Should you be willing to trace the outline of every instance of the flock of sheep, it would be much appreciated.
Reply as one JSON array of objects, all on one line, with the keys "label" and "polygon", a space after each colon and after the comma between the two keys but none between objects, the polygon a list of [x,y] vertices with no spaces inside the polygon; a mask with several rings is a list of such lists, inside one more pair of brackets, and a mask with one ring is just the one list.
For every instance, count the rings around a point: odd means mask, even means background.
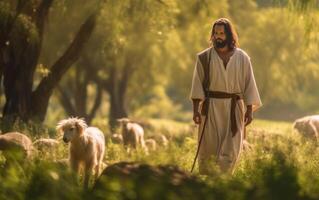
[{"label": "flock of sheep", "polygon": [[[84,175],[84,187],[87,188],[91,174],[94,174],[96,180],[98,177],[103,164],[103,160],[105,151],[105,134],[99,129],[95,127],[88,127],[86,123],[83,119],[71,117],[67,119],[62,120],[58,123],[56,128],[59,134],[63,135],[63,141],[66,143],[70,143],[69,148],[69,165],[74,172],[79,173],[80,169],[83,169]],[[6,159],[6,162],[10,162],[11,159],[16,159],[18,154],[22,159],[26,158],[30,158],[35,150],[44,151],[52,151],[58,147],[59,141],[54,139],[42,138],[32,142],[30,138],[21,133],[15,132],[10,132],[0,135],[0,149]],[[148,153],[157,149],[157,145],[168,146],[168,139],[163,135],[158,135],[158,140],[152,139],[144,139],[144,130],[141,125],[133,122],[126,118],[118,119],[122,130],[121,134],[113,134],[111,138],[113,143],[123,144],[127,151],[130,152],[134,149],[140,148],[141,149]]]},{"label": "flock of sheep", "polygon": [[[88,127],[86,123],[83,119],[75,118],[71,117],[60,121],[56,127],[58,132],[63,135],[63,141],[66,143],[70,143],[69,148],[69,165],[77,174],[82,167],[84,171],[84,187],[87,188],[91,174],[95,174],[95,180],[99,175],[102,167],[105,150],[105,137],[103,132],[99,129],[95,127]],[[0,149],[5,157],[7,162],[19,155],[24,159],[32,156],[32,152],[36,149],[42,151],[53,149],[57,147],[59,143],[59,140],[42,138],[32,142],[30,138],[21,133],[15,132],[11,132],[0,135]],[[140,148],[146,152],[157,150],[157,145],[168,146],[168,139],[163,135],[159,135],[154,139],[144,139],[144,130],[141,125],[133,122],[126,118],[118,119],[122,130],[121,134],[113,134],[111,138],[113,143],[123,144],[127,151],[129,152],[133,149]],[[292,127],[305,136],[308,137],[318,138],[319,134],[319,115],[314,115],[301,118],[296,120]]]}]

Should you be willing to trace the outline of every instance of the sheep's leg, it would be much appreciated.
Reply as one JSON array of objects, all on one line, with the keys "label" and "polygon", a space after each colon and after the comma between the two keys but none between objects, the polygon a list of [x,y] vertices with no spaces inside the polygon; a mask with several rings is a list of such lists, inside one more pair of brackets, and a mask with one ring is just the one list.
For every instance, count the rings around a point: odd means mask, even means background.
[{"label": "sheep's leg", "polygon": [[93,167],[92,163],[88,163],[90,164],[86,164],[84,170],[84,189],[88,189],[89,182],[90,176],[92,172]]},{"label": "sheep's leg", "polygon": [[100,146],[99,147],[97,157],[97,165],[95,167],[95,180],[97,180],[97,178],[98,178],[100,174],[100,170],[102,169],[103,159],[105,151],[105,145],[106,144],[102,143],[98,145]]},{"label": "sheep's leg", "polygon": [[80,162],[74,159],[70,158],[70,166],[72,170],[74,173],[74,177],[78,184],[80,183],[79,179],[80,180],[78,175],[79,173]]},{"label": "sheep's leg", "polygon": [[76,160],[71,158],[70,161],[71,168],[77,175],[79,172],[79,168],[80,162]]},{"label": "sheep's leg", "polygon": [[139,138],[137,134],[137,132],[136,134],[133,130],[134,138],[133,143],[133,147],[136,151],[138,144],[139,146]]},{"label": "sheep's leg", "polygon": [[86,169],[85,168],[84,182],[84,189],[88,189],[89,180],[90,176],[90,170]]},{"label": "sheep's leg", "polygon": [[101,163],[100,160],[97,165],[95,167],[95,180],[97,180],[99,176]]}]

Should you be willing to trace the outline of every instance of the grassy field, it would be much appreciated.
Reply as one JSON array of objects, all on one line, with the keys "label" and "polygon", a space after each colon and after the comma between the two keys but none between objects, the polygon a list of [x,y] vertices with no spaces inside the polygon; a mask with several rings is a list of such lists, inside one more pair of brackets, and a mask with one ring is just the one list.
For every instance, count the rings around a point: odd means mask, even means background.
[{"label": "grassy field", "polygon": [[[208,199],[319,199],[319,178],[318,174],[319,166],[319,149],[316,142],[302,137],[297,133],[293,131],[291,123],[260,120],[255,120],[247,130],[247,139],[253,147],[251,150],[244,151],[233,175],[220,174],[217,169],[215,175],[211,177],[199,176],[196,167],[193,175],[200,184],[204,184],[205,190],[195,191],[196,187],[185,188],[181,191],[189,192],[195,196],[190,195],[188,199],[197,199],[196,192]],[[38,154],[32,161],[9,167],[4,165],[4,158],[0,155],[0,199],[93,199],[92,191],[83,191],[78,181],[70,171],[61,163],[57,164],[53,161],[67,158],[67,146],[61,143],[58,150],[52,153],[43,152]],[[167,148],[163,147],[147,154],[140,150],[128,154],[121,145],[115,144],[108,140],[104,162],[109,165],[122,161],[128,161],[148,164],[153,166],[160,165],[175,165],[187,173],[189,173],[196,149],[196,128],[191,124],[180,123],[167,120],[155,120],[150,120],[150,125],[146,131],[146,137],[161,133],[166,135],[171,140]],[[106,190],[103,199],[143,199],[136,196],[114,195],[108,195],[110,190]],[[166,195],[164,199],[186,199],[182,194],[175,196]],[[159,199],[155,197],[145,199]],[[123,193],[128,194],[124,189]]]}]

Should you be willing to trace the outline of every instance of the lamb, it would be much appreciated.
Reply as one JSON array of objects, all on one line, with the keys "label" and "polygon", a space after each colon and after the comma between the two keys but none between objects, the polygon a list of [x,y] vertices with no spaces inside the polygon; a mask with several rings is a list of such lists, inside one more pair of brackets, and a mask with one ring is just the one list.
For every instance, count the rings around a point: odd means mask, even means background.
[{"label": "lamb", "polygon": [[145,144],[148,150],[153,151],[155,151],[157,148],[157,144],[155,140],[153,139],[146,139],[145,142]]},{"label": "lamb", "polygon": [[54,149],[59,145],[59,141],[55,140],[56,139],[44,138],[39,138],[41,139],[37,139],[34,143],[33,141],[33,146],[37,148],[37,149],[42,151],[45,150],[50,149]]},{"label": "lamb", "polygon": [[0,135],[0,150],[4,152],[3,153],[8,162],[10,159],[17,159],[30,158],[32,153],[33,148],[31,139],[25,135],[21,133],[17,132],[9,132],[2,135]]},{"label": "lamb", "polygon": [[163,148],[167,147],[169,142],[166,136],[162,134],[155,134],[151,136],[150,137],[150,138],[155,140],[156,143],[160,146],[165,147]]},{"label": "lamb", "polygon": [[295,129],[302,134],[307,137],[315,138],[319,139],[319,115],[311,115],[313,116],[308,116],[295,120],[293,127]]},{"label": "lamb", "polygon": [[159,135],[159,139],[158,139],[160,144],[165,147],[169,146],[168,145],[168,140],[166,136],[162,134]]},{"label": "lamb", "polygon": [[90,176],[93,172],[94,169],[95,173],[95,180],[99,176],[100,168],[102,164],[105,150],[105,139],[104,135],[102,131],[95,127],[87,127],[86,122],[82,119],[73,117],[66,119],[62,120],[58,123],[56,127],[58,132],[63,133],[63,141],[66,143],[70,142],[69,155],[69,160],[71,168],[78,174],[80,167],[84,167],[84,188],[88,188]]},{"label": "lamb", "polygon": [[112,143],[117,144],[122,144],[123,142],[123,138],[121,134],[119,134],[115,133],[114,135],[113,133],[111,137]]},{"label": "lamb", "polygon": [[139,124],[132,122],[127,118],[122,118],[117,120],[119,122],[120,122],[122,128],[122,132],[123,142],[124,146],[128,148],[128,152],[130,147],[137,149],[137,147],[141,147],[142,149],[146,150],[146,148],[144,138],[144,130]]}]

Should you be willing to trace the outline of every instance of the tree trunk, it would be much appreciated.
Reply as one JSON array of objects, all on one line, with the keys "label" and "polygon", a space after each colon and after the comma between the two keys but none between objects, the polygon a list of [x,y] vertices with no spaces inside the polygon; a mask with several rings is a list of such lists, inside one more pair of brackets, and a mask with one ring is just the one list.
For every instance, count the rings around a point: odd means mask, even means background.
[{"label": "tree trunk", "polygon": [[85,73],[85,72],[82,68],[78,66],[76,69],[75,84],[75,91],[73,91],[75,94],[74,98],[77,115],[83,117],[87,120],[86,118],[87,116],[87,98],[88,96],[87,91],[87,87],[89,83],[89,81],[88,77]]},{"label": "tree trunk", "polygon": [[[87,71],[82,69],[82,67],[89,67],[87,66],[78,67],[76,73],[76,80],[70,80],[65,84],[70,85],[75,82],[75,87],[68,88],[69,92],[65,91],[62,87],[58,87],[60,93],[59,98],[61,104],[69,116],[76,116],[85,118],[86,121],[89,125],[95,116],[97,111],[101,104],[102,96],[102,89],[100,85],[96,82],[96,93],[93,105],[89,112],[87,107],[88,101],[92,101],[88,97],[87,87],[92,79]],[[71,95],[67,95],[67,93],[72,93]]]},{"label": "tree trunk", "polygon": [[81,27],[78,33],[72,43],[62,57],[55,63],[51,69],[51,73],[46,77],[42,79],[39,85],[36,90],[32,94],[32,106],[30,111],[31,113],[31,118],[38,120],[43,121],[46,114],[49,101],[54,89],[57,85],[62,77],[65,73],[78,58],[80,55],[81,51],[84,47],[84,45],[88,40],[93,31],[95,24],[96,18],[96,14],[92,14]]},{"label": "tree trunk", "polygon": [[110,85],[108,85],[108,91],[110,98],[110,107],[109,122],[111,130],[115,128],[116,126],[116,120],[120,118],[127,117],[128,117],[127,111],[125,105],[125,96],[130,75],[131,71],[130,70],[129,65],[126,65],[121,73],[122,75],[120,79],[118,79],[118,72],[115,68],[111,68],[110,73],[110,82],[109,80]]},{"label": "tree trunk", "polygon": [[[6,100],[3,110],[3,121],[5,122],[5,126],[3,126],[3,131],[11,130],[12,123],[18,119],[20,119],[27,122],[30,116],[31,101],[33,82],[33,76],[36,68],[42,45],[44,22],[48,14],[49,8],[51,7],[53,0],[47,0],[49,1],[44,1],[38,4],[36,11],[31,8],[29,1],[18,2],[15,15],[10,20],[6,21],[7,25],[5,30],[1,33],[2,37],[0,43],[1,75],[3,75],[3,80],[4,92]],[[20,13],[29,16],[29,20],[35,24],[36,33],[33,33],[26,29],[24,29],[18,17]]]},{"label": "tree trunk", "polygon": [[120,91],[112,90],[109,92],[110,98],[110,105],[109,122],[110,128],[113,130],[116,126],[116,120],[120,118],[126,117],[128,116],[124,105],[124,98],[120,99],[120,96],[124,97],[123,93],[122,92],[124,91]]},{"label": "tree trunk", "polygon": [[[1,38],[0,51],[0,58],[1,70],[3,74],[3,78],[4,92],[6,100],[3,111],[3,120],[7,126],[7,130],[10,130],[13,122],[20,119],[27,123],[30,120],[36,120],[42,122],[45,116],[50,98],[54,89],[63,75],[79,57],[80,53],[91,34],[95,26],[96,14],[90,16],[81,27],[75,38],[63,56],[55,63],[51,69],[51,73],[46,77],[42,79],[35,91],[32,91],[33,87],[33,76],[36,68],[42,45],[43,31],[48,13],[50,7],[51,7],[53,0],[40,1],[36,10],[26,10],[30,7],[21,8],[21,12],[29,16],[35,26],[37,31],[34,37],[30,41],[30,32],[15,28],[15,25],[9,25],[10,28],[8,36],[8,40]],[[15,17],[12,23],[16,23]]]},{"label": "tree trunk", "polygon": [[5,65],[4,64],[3,79],[4,90],[6,101],[3,112],[3,117],[11,118],[13,120],[19,118],[24,121],[27,121],[29,117],[29,111],[31,103],[31,97],[33,82],[33,77],[37,63],[41,48],[41,37],[39,37],[32,42],[28,42],[28,33],[24,34],[15,32],[9,37],[10,45],[7,50],[7,54],[9,57]]}]

